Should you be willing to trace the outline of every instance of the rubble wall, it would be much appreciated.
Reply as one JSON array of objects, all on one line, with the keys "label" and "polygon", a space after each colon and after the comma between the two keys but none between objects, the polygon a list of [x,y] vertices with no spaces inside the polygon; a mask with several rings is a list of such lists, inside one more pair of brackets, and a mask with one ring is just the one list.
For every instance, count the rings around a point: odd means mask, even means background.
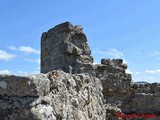
[{"label": "rubble wall", "polygon": [[102,59],[101,64],[93,65],[93,58],[91,55],[91,51],[89,46],[87,42],[87,36],[83,33],[83,29],[81,25],[74,26],[69,22],[64,23],[60,24],[43,33],[41,39],[41,72],[44,73],[54,69],[61,69],[66,72],[74,74],[79,73],[87,73],[93,76],[98,78],[102,83],[103,89],[103,93],[105,101],[104,104],[116,106],[118,108],[120,108],[123,113],[158,113],[159,115],[160,101],[159,91],[159,86],[157,85],[152,86],[152,90],[148,93],[144,93],[142,86],[136,89],[134,86],[131,74],[126,73],[127,65],[123,63],[123,59]]},{"label": "rubble wall", "polygon": [[97,79],[87,74],[74,74],[66,73],[60,70],[55,70],[46,74],[32,75],[25,77],[5,75],[0,75],[0,120],[105,120],[106,117],[105,112],[105,107],[103,103],[102,85],[98,78]]},{"label": "rubble wall", "polygon": [[[100,64],[93,65],[93,59],[90,48],[87,42],[87,38],[83,31],[82,25],[73,26],[69,21],[64,23],[60,24],[43,33],[41,37],[41,74],[35,75],[24,76],[4,75],[0,75],[0,120],[118,120],[117,114],[122,113],[127,114],[131,113],[142,114],[149,114],[153,113],[157,115],[160,115],[160,84],[156,83],[141,85],[134,84],[131,74],[126,73],[127,65],[123,63],[123,59],[102,59]],[[153,119],[145,118],[145,120],[160,120],[159,116]],[[136,120],[144,120],[143,118],[137,118]]]}]

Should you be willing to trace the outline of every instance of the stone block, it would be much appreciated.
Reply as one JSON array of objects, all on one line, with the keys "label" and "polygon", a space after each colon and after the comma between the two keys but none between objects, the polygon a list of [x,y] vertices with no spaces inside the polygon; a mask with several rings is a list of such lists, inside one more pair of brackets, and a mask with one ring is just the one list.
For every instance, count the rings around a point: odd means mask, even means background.
[{"label": "stone block", "polygon": [[0,75],[0,96],[20,96],[18,97],[27,96],[43,96],[49,93],[50,91],[50,83],[49,78],[48,80],[45,76],[41,75],[31,75],[27,77],[18,76],[10,75]]}]

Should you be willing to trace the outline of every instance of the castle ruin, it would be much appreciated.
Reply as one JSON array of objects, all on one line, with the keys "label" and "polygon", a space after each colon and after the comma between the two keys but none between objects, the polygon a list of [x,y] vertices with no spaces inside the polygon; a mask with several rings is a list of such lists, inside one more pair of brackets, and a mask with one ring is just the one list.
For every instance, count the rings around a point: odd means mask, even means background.
[{"label": "castle ruin", "polygon": [[133,84],[131,74],[126,73],[127,65],[123,63],[123,59],[102,59],[100,64],[93,65],[93,59],[90,48],[88,44],[86,35],[83,33],[83,29],[81,25],[73,26],[69,21],[64,23],[60,24],[43,33],[41,37],[41,74],[25,76],[5,75],[0,75],[0,120],[118,120],[123,118],[116,115],[118,114],[155,114],[154,118],[150,118],[138,117],[133,120],[160,120],[160,84],[156,83],[141,85]]}]

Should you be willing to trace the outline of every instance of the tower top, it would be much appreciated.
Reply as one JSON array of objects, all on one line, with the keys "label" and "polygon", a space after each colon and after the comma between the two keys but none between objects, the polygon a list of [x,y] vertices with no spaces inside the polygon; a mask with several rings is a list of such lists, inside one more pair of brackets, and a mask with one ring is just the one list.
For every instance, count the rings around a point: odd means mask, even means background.
[{"label": "tower top", "polygon": [[44,73],[54,70],[60,69],[66,72],[73,73],[89,73],[93,75],[94,74],[93,69],[93,58],[91,55],[91,51],[89,46],[87,42],[87,38],[85,34],[83,33],[83,29],[81,25],[79,25],[73,26],[70,22],[66,22],[55,26],[55,27],[50,29],[46,32],[43,33],[41,39],[41,72]]}]

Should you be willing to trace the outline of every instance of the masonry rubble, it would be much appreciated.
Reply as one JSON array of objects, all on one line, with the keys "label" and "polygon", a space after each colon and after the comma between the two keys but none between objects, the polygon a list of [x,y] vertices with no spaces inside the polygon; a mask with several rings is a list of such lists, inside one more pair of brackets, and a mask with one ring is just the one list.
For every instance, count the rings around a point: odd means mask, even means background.
[{"label": "masonry rubble", "polygon": [[74,26],[70,23],[68,22],[66,22],[59,25],[58,25],[51,29],[46,32],[43,33],[41,39],[41,72],[44,73],[56,69],[56,70],[61,69],[65,72],[70,73],[85,73],[85,72],[89,73],[94,76],[95,76],[95,74],[93,70],[93,58],[91,55],[91,51],[87,42],[87,38],[85,34],[83,33],[83,29],[81,25]]},{"label": "masonry rubble", "polygon": [[[26,120],[97,120],[118,120],[117,115],[119,113],[135,113],[139,114],[144,113],[154,113],[158,115],[160,114],[160,84],[156,83],[143,85],[137,85],[133,83],[131,74],[126,73],[127,66],[122,59],[102,59],[100,64],[93,65],[93,59],[90,48],[88,44],[86,35],[83,33],[83,29],[81,25],[73,26],[69,21],[64,23],[60,24],[43,33],[41,37],[41,74],[37,75],[22,76],[6,75],[0,75],[0,119],[5,120],[13,120],[17,119]],[[156,120],[160,119],[159,116],[151,120]],[[138,120],[144,118],[136,118]]]},{"label": "masonry rubble", "polygon": [[[26,77],[5,75],[0,75],[0,86],[4,86],[4,82],[7,85],[4,87],[0,87],[0,120],[86,120],[91,119],[104,120],[106,115],[105,114],[105,108],[103,104],[103,98],[101,81],[99,79],[95,78],[88,74],[72,74],[66,73],[61,70],[53,70],[47,74],[31,75]],[[56,76],[57,73],[60,76]]]}]

